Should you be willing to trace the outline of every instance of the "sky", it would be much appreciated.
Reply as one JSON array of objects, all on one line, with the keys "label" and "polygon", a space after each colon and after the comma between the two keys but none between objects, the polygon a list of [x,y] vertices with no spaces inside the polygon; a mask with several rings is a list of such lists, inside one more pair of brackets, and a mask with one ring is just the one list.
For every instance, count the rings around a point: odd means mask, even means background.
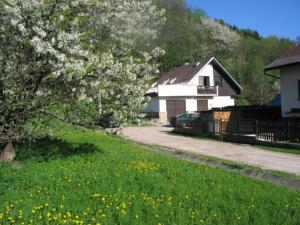
[{"label": "sky", "polygon": [[280,37],[289,38],[295,40],[297,36],[300,36],[300,0],[188,0],[188,5],[192,8],[200,8],[204,10],[208,16],[217,19],[222,19],[226,22],[232,25],[235,25],[240,28],[249,28],[257,31],[264,37],[272,35],[276,35]]}]

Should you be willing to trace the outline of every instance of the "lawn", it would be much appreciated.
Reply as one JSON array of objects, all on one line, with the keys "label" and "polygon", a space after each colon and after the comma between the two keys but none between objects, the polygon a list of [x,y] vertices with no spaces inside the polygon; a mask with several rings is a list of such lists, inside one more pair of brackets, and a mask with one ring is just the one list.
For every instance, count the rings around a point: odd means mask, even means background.
[{"label": "lawn", "polygon": [[190,225],[194,224],[229,225],[245,224],[270,225],[299,225],[300,217],[300,192],[220,169],[216,169],[172,158],[148,151],[130,142],[117,137],[113,137],[65,125],[64,131],[56,132],[53,138],[45,138],[30,145],[20,144],[17,147],[19,167],[13,167],[7,164],[0,164],[0,224],[111,224],[134,225],[164,225],[175,224]]}]

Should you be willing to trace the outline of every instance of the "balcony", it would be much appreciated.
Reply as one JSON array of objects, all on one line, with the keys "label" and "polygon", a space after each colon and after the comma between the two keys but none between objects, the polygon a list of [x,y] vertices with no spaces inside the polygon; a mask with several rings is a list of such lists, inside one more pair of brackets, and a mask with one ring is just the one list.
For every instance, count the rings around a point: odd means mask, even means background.
[{"label": "balcony", "polygon": [[198,86],[197,91],[199,96],[200,95],[217,95],[218,93],[218,86]]}]

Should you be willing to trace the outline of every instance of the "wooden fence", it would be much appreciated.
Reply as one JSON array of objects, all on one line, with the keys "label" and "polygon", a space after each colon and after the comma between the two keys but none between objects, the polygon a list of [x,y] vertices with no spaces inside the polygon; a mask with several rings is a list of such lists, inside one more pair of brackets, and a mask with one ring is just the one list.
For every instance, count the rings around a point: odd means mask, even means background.
[{"label": "wooden fence", "polygon": [[300,142],[300,122],[280,121],[272,122],[274,121],[259,121],[257,124],[257,131],[256,135],[257,139],[261,140],[265,140],[279,142],[289,142],[296,143]]},{"label": "wooden fence", "polygon": [[300,122],[284,121],[268,121],[246,120],[235,120],[231,121],[217,121],[213,122],[220,125],[214,125],[220,129],[215,133],[224,134],[229,134],[244,135],[255,136],[257,140],[262,140],[276,142],[283,142],[300,143]]},{"label": "wooden fence", "polygon": [[219,135],[226,134],[251,137],[257,140],[263,141],[287,143],[300,143],[300,122],[286,121],[269,121],[247,120],[232,120],[228,121],[220,120],[215,120],[213,121],[205,121],[207,122],[199,121],[189,123],[184,127],[176,127],[174,128],[181,131],[185,130],[196,135],[203,134],[215,134]]},{"label": "wooden fence", "polygon": [[220,121],[220,129],[221,129],[220,133],[238,134],[241,135],[251,135],[256,134],[256,123],[258,123],[254,120],[235,120],[231,121]]}]

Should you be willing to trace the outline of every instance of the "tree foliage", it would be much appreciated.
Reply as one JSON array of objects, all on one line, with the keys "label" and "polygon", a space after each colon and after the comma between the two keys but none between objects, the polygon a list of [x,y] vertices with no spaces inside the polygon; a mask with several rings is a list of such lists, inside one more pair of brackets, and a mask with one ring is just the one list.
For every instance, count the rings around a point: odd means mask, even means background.
[{"label": "tree foliage", "polygon": [[149,41],[156,38],[158,28],[163,21],[164,11],[157,8],[151,0],[135,0],[131,1],[113,0],[30,0],[26,1],[18,0],[2,0],[0,6],[0,142],[4,143],[22,137],[25,133],[26,124],[28,120],[39,115],[52,116],[75,123],[88,124],[99,114],[114,113],[118,120],[123,121],[130,117],[135,117],[143,107],[146,99],[144,93],[153,77],[158,72],[156,58],[162,54],[162,50],[154,47],[147,51],[138,49],[136,43],[143,41]]},{"label": "tree foliage", "polygon": [[238,100],[238,104],[266,104],[279,93],[279,80],[265,76],[263,70],[266,65],[276,58],[281,56],[290,49],[294,47],[296,43],[288,39],[284,39],[273,36],[263,38],[257,31],[249,29],[239,29],[238,27],[226,24],[223,20],[214,20],[206,16],[202,9],[192,10],[187,7],[185,0],[179,0],[173,1],[167,0],[163,0],[158,4],[166,9],[167,20],[162,29],[158,44],[166,50],[166,53],[162,59],[162,71],[166,71],[177,66],[182,65],[187,62],[196,62],[203,58],[214,56],[218,58],[221,62],[241,85],[244,89],[241,96]]},{"label": "tree foliage", "polygon": [[163,72],[187,62],[193,62],[203,58],[209,57],[225,50],[228,51],[232,51],[238,45],[240,38],[239,34],[234,29],[223,24],[206,16],[204,11],[200,9],[192,11],[188,8],[185,0],[178,0],[174,1],[164,0],[158,3],[159,6],[166,9],[166,22],[161,30],[157,45],[161,46],[167,52],[162,59],[162,65],[161,69]]}]

